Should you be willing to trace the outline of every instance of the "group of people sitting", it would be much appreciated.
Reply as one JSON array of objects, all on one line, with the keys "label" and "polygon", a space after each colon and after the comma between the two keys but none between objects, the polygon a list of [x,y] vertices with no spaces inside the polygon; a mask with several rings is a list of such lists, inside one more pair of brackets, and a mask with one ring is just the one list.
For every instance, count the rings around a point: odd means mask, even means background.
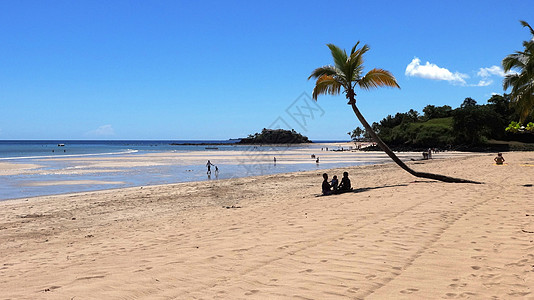
[{"label": "group of people sitting", "polygon": [[351,183],[349,178],[348,177],[348,172],[344,172],[343,175],[343,179],[342,177],[341,182],[340,184],[336,175],[334,175],[331,182],[328,181],[328,174],[326,173],[323,174],[323,178],[324,180],[322,184],[322,194],[325,195],[338,194],[346,192],[352,191]]}]

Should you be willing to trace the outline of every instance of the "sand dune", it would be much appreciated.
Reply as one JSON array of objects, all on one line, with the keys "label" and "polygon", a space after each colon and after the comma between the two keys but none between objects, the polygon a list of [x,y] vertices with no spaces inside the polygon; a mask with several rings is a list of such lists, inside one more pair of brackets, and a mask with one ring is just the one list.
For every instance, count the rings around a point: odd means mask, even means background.
[{"label": "sand dune", "polygon": [[[486,182],[481,185],[444,183],[414,178],[393,164],[348,168],[356,192],[319,198],[322,171],[314,171],[216,181],[178,184],[34,198],[0,202],[0,298],[7,299],[432,299],[438,298],[507,299],[513,298],[534,299],[534,186],[534,153],[504,153],[508,164],[503,166],[492,165],[493,155],[486,155],[411,163],[415,169]],[[328,170],[328,174],[340,176],[343,170]]]}]

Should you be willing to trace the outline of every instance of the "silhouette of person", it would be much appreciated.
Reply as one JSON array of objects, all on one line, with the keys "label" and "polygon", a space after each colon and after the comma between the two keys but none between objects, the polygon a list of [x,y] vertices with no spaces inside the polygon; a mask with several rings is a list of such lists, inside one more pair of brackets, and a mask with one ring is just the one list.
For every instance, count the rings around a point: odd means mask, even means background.
[{"label": "silhouette of person", "polygon": [[209,161],[211,160],[208,160],[206,165],[207,167],[207,174],[210,175],[211,175],[211,166],[216,166],[214,165]]}]

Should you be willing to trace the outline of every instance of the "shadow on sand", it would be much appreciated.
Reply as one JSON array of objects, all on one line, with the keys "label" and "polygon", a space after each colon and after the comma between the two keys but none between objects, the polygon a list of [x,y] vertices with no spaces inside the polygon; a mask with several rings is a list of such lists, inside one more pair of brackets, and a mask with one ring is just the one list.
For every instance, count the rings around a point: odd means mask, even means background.
[{"label": "shadow on sand", "polygon": [[408,184],[398,184],[396,185],[388,185],[373,187],[366,187],[354,189],[351,191],[345,193],[359,193],[368,191],[373,190],[385,188],[400,187],[404,186],[408,186]]}]

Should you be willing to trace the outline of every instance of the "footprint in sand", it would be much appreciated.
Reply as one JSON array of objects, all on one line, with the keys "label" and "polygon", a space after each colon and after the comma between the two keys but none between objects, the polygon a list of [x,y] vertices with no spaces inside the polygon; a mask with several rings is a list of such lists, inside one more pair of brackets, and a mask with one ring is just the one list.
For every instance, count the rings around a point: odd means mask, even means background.
[{"label": "footprint in sand", "polygon": [[251,290],[247,292],[244,294],[248,296],[255,294],[259,292],[259,290]]},{"label": "footprint in sand", "polygon": [[405,294],[411,294],[415,292],[419,291],[419,289],[414,288],[411,288],[407,289],[400,291],[400,293]]}]

